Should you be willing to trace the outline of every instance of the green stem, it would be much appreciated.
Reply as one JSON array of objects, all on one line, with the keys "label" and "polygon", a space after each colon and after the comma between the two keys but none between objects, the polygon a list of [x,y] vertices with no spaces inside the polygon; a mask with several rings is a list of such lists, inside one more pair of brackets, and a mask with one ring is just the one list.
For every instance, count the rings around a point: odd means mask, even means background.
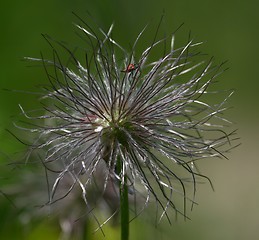
[{"label": "green stem", "polygon": [[[120,184],[120,203],[121,231],[121,240],[128,240],[129,238],[129,208],[128,195],[127,176],[125,175],[120,177],[122,177]],[[116,165],[116,172],[118,175],[122,175],[123,170],[123,163],[119,157],[118,157]]]},{"label": "green stem", "polygon": [[127,178],[128,177],[124,176],[124,184],[121,183],[120,190],[120,201],[121,219],[121,240],[128,240],[129,238],[129,212],[128,193]]}]

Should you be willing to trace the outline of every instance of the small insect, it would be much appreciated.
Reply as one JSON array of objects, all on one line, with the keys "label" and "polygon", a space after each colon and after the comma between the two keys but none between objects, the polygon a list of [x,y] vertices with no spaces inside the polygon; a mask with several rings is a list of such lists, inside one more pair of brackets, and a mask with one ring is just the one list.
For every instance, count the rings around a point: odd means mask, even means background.
[{"label": "small insect", "polygon": [[129,64],[126,69],[122,70],[122,72],[130,73],[131,72],[137,69],[138,66],[137,66],[133,64]]}]

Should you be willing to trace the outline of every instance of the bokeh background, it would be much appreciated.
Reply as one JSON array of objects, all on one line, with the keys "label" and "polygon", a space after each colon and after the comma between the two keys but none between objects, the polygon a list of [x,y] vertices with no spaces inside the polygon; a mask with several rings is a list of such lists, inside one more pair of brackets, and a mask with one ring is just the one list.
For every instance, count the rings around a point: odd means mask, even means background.
[{"label": "bokeh background", "polygon": [[[122,45],[128,46],[147,23],[153,25],[157,24],[161,16],[165,11],[165,19],[163,27],[166,31],[171,32],[184,22],[179,39],[180,43],[182,32],[188,34],[190,30],[195,39],[205,41],[202,50],[210,55],[215,56],[216,61],[221,62],[227,60],[230,69],[220,77],[220,85],[222,89],[234,88],[236,91],[229,104],[234,107],[228,111],[228,118],[234,122],[242,143],[240,147],[228,154],[229,160],[220,160],[204,161],[201,165],[201,170],[209,176],[214,183],[215,193],[206,183],[199,186],[197,196],[198,205],[193,210],[188,212],[191,220],[184,221],[180,219],[172,222],[172,226],[162,224],[156,227],[150,223],[139,218],[131,224],[131,239],[157,239],[228,240],[259,239],[259,163],[258,159],[259,137],[259,100],[258,96],[259,86],[259,2],[255,0],[240,1],[236,0],[223,1],[201,0],[191,1],[183,0],[179,1],[171,0],[72,0],[49,0],[41,1],[30,0],[20,1],[1,1],[0,16],[0,163],[0,190],[4,189],[5,184],[15,180],[18,176],[12,172],[12,168],[8,163],[12,162],[14,154],[21,152],[24,147],[5,130],[13,129],[12,118],[20,114],[18,104],[22,104],[27,109],[34,109],[37,105],[35,95],[6,91],[1,89],[12,89],[28,91],[37,91],[37,85],[43,83],[47,80],[41,68],[30,68],[27,63],[21,60],[25,56],[31,56],[40,57],[40,52],[49,52],[49,47],[41,36],[42,33],[47,33],[56,39],[71,42],[75,45],[78,39],[74,33],[74,27],[71,23],[76,21],[72,11],[83,17],[90,13],[105,30],[113,21],[115,25],[114,35]],[[41,222],[36,222],[29,227],[19,224],[20,220],[16,216],[12,203],[0,191],[0,239],[59,239],[59,230],[48,218]],[[105,230],[106,239],[118,239],[118,229],[107,226]],[[89,234],[89,239],[103,239],[102,234]],[[29,190],[22,193],[25,197],[31,194]],[[32,207],[36,203],[31,202]]]}]

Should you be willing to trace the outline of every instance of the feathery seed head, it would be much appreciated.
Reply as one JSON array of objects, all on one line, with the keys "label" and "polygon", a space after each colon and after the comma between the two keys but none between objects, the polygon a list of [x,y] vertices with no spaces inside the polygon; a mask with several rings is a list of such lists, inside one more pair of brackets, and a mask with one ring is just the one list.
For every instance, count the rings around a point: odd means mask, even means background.
[{"label": "feathery seed head", "polygon": [[[64,44],[56,42],[45,36],[53,51],[53,60],[27,58],[36,61],[42,61],[50,83],[42,97],[44,112],[38,116],[34,117],[30,116],[22,110],[27,118],[41,120],[43,125],[25,128],[36,135],[35,140],[31,146],[32,151],[38,151],[45,166],[57,175],[52,187],[49,202],[53,202],[68,195],[76,184],[81,187],[85,204],[89,206],[87,191],[89,187],[93,183],[95,171],[105,163],[103,186],[103,192],[107,191],[109,183],[114,187],[108,189],[116,194],[115,188],[119,188],[118,182],[124,183],[125,175],[130,190],[129,195],[137,196],[138,202],[142,204],[144,209],[153,198],[157,203],[158,208],[162,209],[161,217],[167,215],[167,211],[170,207],[185,215],[187,199],[194,200],[197,178],[209,179],[198,171],[196,164],[197,160],[212,157],[225,157],[224,153],[230,149],[230,143],[233,138],[234,132],[225,132],[225,126],[231,123],[223,117],[222,113],[226,110],[225,103],[232,93],[226,93],[226,97],[218,103],[213,105],[207,104],[205,95],[214,94],[217,99],[220,92],[210,91],[209,87],[215,82],[215,78],[222,72],[222,65],[213,67],[212,58],[208,62],[196,60],[202,55],[195,50],[200,43],[195,43],[191,40],[183,47],[174,49],[174,35],[172,36],[170,47],[167,46],[168,38],[157,39],[159,27],[151,44],[135,58],[135,52],[144,30],[138,36],[130,52],[126,52],[111,36],[113,24],[107,34],[102,30],[98,33],[94,32],[87,24],[80,19],[82,24],[77,26],[85,38],[90,49],[86,50],[84,63],[79,61],[75,53],[67,48]],[[67,178],[71,179],[71,185],[62,197],[56,196],[61,183]],[[64,64],[61,60],[55,43],[69,54],[69,62]],[[150,60],[155,48],[161,48],[161,56],[155,61]],[[183,196],[183,210],[175,205],[176,194]],[[189,197],[186,188],[191,182],[193,186],[193,196]]]}]

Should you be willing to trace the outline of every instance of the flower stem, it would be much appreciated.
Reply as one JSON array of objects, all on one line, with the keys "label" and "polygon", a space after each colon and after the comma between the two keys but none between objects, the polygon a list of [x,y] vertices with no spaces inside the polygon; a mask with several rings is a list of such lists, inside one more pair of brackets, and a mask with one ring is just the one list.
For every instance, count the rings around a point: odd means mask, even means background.
[{"label": "flower stem", "polygon": [[124,183],[121,183],[120,194],[120,201],[121,219],[121,240],[128,240],[129,238],[129,212],[128,193],[127,178],[128,177],[124,176]]},{"label": "flower stem", "polygon": [[[121,180],[120,187],[120,206],[121,224],[121,240],[128,240],[129,238],[129,208],[128,195],[127,176],[125,175],[123,175]],[[118,157],[117,166],[117,175],[118,173],[122,173],[123,163]]]}]

